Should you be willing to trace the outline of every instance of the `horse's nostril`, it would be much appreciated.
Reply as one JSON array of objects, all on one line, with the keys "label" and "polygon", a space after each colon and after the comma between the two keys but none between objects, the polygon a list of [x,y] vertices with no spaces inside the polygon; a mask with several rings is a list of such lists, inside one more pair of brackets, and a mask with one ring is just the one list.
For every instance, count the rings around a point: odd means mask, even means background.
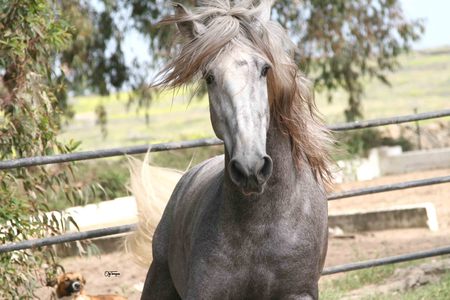
[{"label": "horse's nostril", "polygon": [[234,159],[232,159],[230,163],[230,173],[232,180],[236,182],[240,182],[244,180],[248,177],[248,173],[246,169],[244,168],[238,160]]},{"label": "horse's nostril", "polygon": [[273,167],[272,159],[266,155],[258,160],[250,160],[249,167],[245,162],[248,162],[244,160],[244,164],[237,158],[232,159],[229,164],[229,174],[231,179],[236,185],[250,187],[254,188],[259,187],[266,182],[269,177],[271,176]]},{"label": "horse's nostril", "polygon": [[264,181],[268,179],[272,173],[273,165],[272,159],[268,156],[266,154],[263,159],[263,163],[262,163],[260,168],[257,173],[258,177],[261,177]]}]

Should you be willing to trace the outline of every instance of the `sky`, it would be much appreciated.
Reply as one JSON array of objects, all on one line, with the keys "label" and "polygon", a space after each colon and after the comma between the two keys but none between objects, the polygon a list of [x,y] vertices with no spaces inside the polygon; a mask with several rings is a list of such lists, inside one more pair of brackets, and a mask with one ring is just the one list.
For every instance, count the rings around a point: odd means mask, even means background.
[{"label": "sky", "polygon": [[442,46],[450,46],[450,0],[400,0],[406,17],[409,19],[415,19],[420,18],[424,19],[425,28],[425,32],[421,40],[415,43],[414,48],[419,50],[421,49],[434,48]]}]

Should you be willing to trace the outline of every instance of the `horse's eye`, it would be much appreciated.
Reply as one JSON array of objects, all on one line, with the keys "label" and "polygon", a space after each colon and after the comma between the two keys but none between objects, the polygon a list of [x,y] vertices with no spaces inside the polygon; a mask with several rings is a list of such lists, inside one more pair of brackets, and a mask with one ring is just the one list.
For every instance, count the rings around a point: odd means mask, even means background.
[{"label": "horse's eye", "polygon": [[262,68],[261,75],[262,77],[266,77],[268,72],[270,68],[270,67],[267,63],[265,66],[264,64],[263,70]]},{"label": "horse's eye", "polygon": [[209,85],[213,83],[215,79],[214,76],[215,75],[209,74],[207,74],[205,78],[207,84]]}]

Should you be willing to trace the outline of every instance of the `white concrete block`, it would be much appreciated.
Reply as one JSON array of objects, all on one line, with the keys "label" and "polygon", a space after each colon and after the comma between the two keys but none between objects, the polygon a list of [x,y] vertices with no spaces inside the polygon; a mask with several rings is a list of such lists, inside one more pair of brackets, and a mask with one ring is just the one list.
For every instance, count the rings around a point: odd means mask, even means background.
[{"label": "white concrete block", "polygon": [[385,209],[371,210],[334,214],[329,214],[329,227],[339,227],[345,232],[357,232],[409,228],[427,228],[432,231],[436,231],[439,229],[436,211],[433,203],[427,202],[418,204],[404,205]]}]

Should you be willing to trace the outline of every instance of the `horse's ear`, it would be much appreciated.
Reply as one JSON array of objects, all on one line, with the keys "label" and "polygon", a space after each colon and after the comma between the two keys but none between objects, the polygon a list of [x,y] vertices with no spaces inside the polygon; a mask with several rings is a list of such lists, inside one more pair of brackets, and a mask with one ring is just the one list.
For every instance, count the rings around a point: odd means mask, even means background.
[{"label": "horse's ear", "polygon": [[264,23],[269,21],[271,16],[271,11],[274,0],[261,0],[261,1],[258,7],[257,7],[255,11],[255,15],[259,20],[260,22]]},{"label": "horse's ear", "polygon": [[[189,38],[193,38],[198,35],[204,32],[206,27],[202,24],[193,20],[187,20],[185,21],[179,21],[176,23],[178,28],[182,35]],[[189,16],[191,13],[182,5],[177,3],[175,4],[174,4],[176,15],[177,18],[181,18],[182,19]]]}]

